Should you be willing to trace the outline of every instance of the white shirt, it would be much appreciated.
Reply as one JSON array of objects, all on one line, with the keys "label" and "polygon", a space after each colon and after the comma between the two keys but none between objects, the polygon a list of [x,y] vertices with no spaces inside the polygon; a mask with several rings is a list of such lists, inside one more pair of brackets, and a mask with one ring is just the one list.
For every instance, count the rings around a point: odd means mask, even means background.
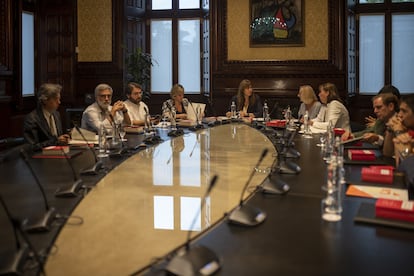
[{"label": "white shirt", "polygon": [[348,110],[346,108],[342,103],[336,100],[334,100],[327,104],[326,109],[322,107],[317,117],[313,122],[313,127],[315,128],[322,129],[326,130],[330,120],[334,128],[341,128],[347,131],[351,131],[350,126],[350,122]]},{"label": "white shirt", "polygon": [[124,101],[124,103],[128,110],[128,114],[131,120],[131,123],[136,120],[145,121],[145,117],[146,113],[145,108],[146,108],[149,114],[149,110],[148,107],[144,102],[140,101],[139,104],[136,104],[132,102],[129,99]]},{"label": "white shirt", "polygon": [[[99,105],[95,102],[86,108],[82,115],[81,128],[98,133],[101,123],[103,123],[106,129],[112,129],[112,122],[108,119],[109,114],[112,109],[112,106],[109,106],[106,114]],[[116,123],[121,123],[124,119],[122,112],[118,111],[114,119]]]}]

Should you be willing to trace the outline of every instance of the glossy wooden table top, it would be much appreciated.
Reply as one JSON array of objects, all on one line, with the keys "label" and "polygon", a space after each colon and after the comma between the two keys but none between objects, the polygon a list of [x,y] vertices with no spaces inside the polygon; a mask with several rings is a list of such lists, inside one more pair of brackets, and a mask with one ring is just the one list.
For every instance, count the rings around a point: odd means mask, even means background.
[{"label": "glossy wooden table top", "polygon": [[[259,168],[261,172],[271,166],[275,158],[276,153],[270,140],[260,132],[244,124],[228,124],[187,134],[139,152],[122,163],[102,179],[96,186],[79,204],[72,215],[83,217],[84,221],[83,225],[68,225],[64,226],[56,241],[57,253],[49,256],[45,269],[48,275],[91,275],[125,275],[130,274],[185,242],[190,227],[194,220],[194,236],[224,217],[224,214],[235,207],[240,200],[241,192],[264,149],[268,148],[269,152]],[[214,174],[219,177],[201,213],[198,212],[202,198]],[[267,173],[259,172],[254,175],[245,197],[266,178]]]}]

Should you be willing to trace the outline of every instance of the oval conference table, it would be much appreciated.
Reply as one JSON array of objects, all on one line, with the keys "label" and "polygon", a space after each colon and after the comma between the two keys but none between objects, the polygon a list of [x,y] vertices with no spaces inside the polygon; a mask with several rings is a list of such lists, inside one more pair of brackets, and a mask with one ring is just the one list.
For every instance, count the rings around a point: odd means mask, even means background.
[{"label": "oval conference table", "polygon": [[[117,166],[101,180],[77,206],[71,215],[82,217],[85,222],[81,225],[67,225],[63,227],[55,243],[57,252],[49,257],[45,268],[48,275],[121,275],[128,275],[152,262],[156,258],[161,257],[186,241],[188,231],[192,227],[195,235],[200,231],[207,229],[223,218],[224,214],[239,204],[243,187],[265,148],[270,150],[260,165],[259,172],[253,176],[249,190],[243,197],[249,196],[252,187],[263,182],[275,158],[275,150],[269,139],[260,132],[244,124],[228,124],[185,134],[138,152]],[[199,212],[201,201],[211,180],[215,174],[218,178],[201,213]]]},{"label": "oval conference table", "polygon": [[[53,224],[49,232],[27,234],[37,252],[48,254],[44,268],[47,275],[149,275],[165,264],[177,249],[181,249],[190,235],[190,249],[200,245],[208,248],[220,258],[221,266],[216,275],[413,275],[414,241],[412,230],[354,221],[362,205],[373,206],[375,199],[344,196],[342,218],[340,222],[327,222],[321,219],[321,200],[326,196],[321,187],[325,182],[326,165],[323,161],[317,135],[309,140],[298,134],[294,139],[295,149],[302,155],[294,161],[302,168],[299,174],[282,174],[276,176],[290,185],[290,191],[283,195],[262,194],[257,187],[268,178],[269,168],[275,166],[276,151],[273,144],[275,132],[267,130],[261,131],[241,123],[233,123],[190,132],[186,130],[184,135],[170,139],[167,135],[168,129],[158,129],[163,142],[116,157],[105,158],[104,163],[108,173],[101,172],[96,176],[81,176],[84,185],[92,187],[87,195],[74,198],[55,198],[52,193],[72,176],[67,161],[57,159],[30,159],[50,203],[62,215],[72,215],[64,225]],[[3,197],[13,215],[30,220],[44,213],[44,203],[30,173],[20,160],[0,164],[1,176],[7,176],[0,184]],[[252,228],[228,223],[227,214],[239,204],[241,196],[245,199],[245,204],[258,208],[268,214],[264,222]],[[0,248],[14,248],[13,234],[2,211],[0,211]],[[91,152],[85,151],[71,160],[77,173],[94,162]],[[361,165],[350,165],[345,166],[347,184],[360,181]],[[142,135],[129,134],[127,143],[132,149],[142,141]],[[218,178],[200,213],[200,206],[208,187],[214,176]],[[265,148],[269,152],[258,167],[256,166]],[[23,275],[35,275],[32,269]],[[247,182],[248,188],[242,193]],[[254,171],[252,179],[247,181]]]}]

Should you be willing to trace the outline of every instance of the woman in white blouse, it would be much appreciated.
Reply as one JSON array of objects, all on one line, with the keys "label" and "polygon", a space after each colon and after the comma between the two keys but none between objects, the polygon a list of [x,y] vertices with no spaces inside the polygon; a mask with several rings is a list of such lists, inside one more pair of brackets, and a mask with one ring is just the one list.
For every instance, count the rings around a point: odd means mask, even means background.
[{"label": "woman in white blouse", "polygon": [[330,121],[331,121],[333,128],[341,128],[347,131],[350,131],[350,122],[348,110],[346,108],[342,103],[335,85],[331,83],[326,83],[319,86],[319,97],[321,102],[326,105],[326,109],[322,107],[316,119],[310,121],[310,124],[315,128],[322,129],[326,129]]}]

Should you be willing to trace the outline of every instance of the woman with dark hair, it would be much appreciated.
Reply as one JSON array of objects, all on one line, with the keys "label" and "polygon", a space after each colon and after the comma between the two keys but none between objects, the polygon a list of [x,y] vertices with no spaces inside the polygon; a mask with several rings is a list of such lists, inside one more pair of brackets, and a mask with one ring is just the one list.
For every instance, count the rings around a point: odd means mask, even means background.
[{"label": "woman with dark hair", "polygon": [[346,131],[350,131],[350,122],[348,110],[346,108],[342,103],[335,85],[331,83],[326,83],[319,86],[319,97],[322,104],[326,105],[326,109],[322,107],[316,119],[310,121],[310,125],[316,128],[325,130],[328,126],[329,122],[331,122],[334,128],[341,128]]},{"label": "woman with dark hair", "polygon": [[[256,94],[253,91],[252,85],[250,80],[245,79],[240,82],[237,95],[233,96],[230,102],[230,107],[233,102],[236,104],[236,109],[239,113],[241,118],[246,117],[252,118],[257,117],[262,117],[263,109],[260,97]],[[227,112],[226,114],[227,118],[231,116],[231,112]]]}]

